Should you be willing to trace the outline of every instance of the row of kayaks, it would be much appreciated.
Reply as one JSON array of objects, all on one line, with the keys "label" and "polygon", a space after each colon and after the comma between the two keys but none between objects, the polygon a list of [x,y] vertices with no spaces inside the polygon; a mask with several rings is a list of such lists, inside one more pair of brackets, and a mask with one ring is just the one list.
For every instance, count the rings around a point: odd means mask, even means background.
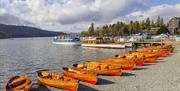
[{"label": "row of kayaks", "polygon": [[[144,64],[151,63],[156,63],[157,59],[162,59],[172,53],[174,48],[170,45],[161,45],[159,46],[151,46],[138,49],[135,51],[122,54],[118,54],[114,57],[95,61],[87,61],[82,63],[76,64],[72,64],[74,65],[70,68],[66,67],[61,68],[63,69],[63,74],[59,74],[53,73],[47,70],[41,70],[37,71],[37,82],[41,85],[50,86],[63,89],[66,90],[72,91],[76,91],[78,90],[79,82],[80,81],[95,85],[98,83],[98,75],[116,76],[120,76],[123,74],[123,70],[133,70],[137,66],[143,66]],[[6,91],[30,91],[30,89],[32,85],[32,80],[25,76],[15,76],[10,79],[7,83],[6,87]]]}]

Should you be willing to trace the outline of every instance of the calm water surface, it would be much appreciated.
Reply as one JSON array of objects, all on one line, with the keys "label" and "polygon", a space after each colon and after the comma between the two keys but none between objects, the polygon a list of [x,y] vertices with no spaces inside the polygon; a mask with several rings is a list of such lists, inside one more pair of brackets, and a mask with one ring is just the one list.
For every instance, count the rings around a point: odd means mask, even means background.
[{"label": "calm water surface", "polygon": [[36,73],[36,71],[40,69],[50,69],[55,72],[62,72],[60,68],[64,66],[70,66],[75,63],[79,63],[88,60],[93,60],[93,61],[110,57],[112,57],[116,54],[125,52],[132,49],[125,49],[127,50],[121,49],[116,50],[114,49],[100,49],[84,48],[80,46],[60,45],[56,45],[52,44],[52,38],[18,38],[14,39],[6,39],[0,40],[0,91],[5,85],[7,80],[11,77],[17,75],[25,75],[29,76],[35,83]]}]

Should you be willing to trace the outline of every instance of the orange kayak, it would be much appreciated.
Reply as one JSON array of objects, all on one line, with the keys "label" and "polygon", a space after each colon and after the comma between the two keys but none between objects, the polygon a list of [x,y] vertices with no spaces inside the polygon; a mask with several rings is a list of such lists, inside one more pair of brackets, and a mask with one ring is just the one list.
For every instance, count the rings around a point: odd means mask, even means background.
[{"label": "orange kayak", "polygon": [[130,52],[132,53],[120,54],[119,57],[123,57],[127,59],[134,59],[134,60],[136,64],[136,66],[142,66],[145,60],[144,59],[144,54],[139,52]]},{"label": "orange kayak", "polygon": [[63,89],[66,90],[73,91],[77,91],[78,89],[79,84],[78,81],[72,78],[66,77],[67,76],[62,76],[58,74],[50,73],[47,71],[38,71],[37,74],[38,72],[38,76],[37,80],[39,84],[44,85],[50,86]]},{"label": "orange kayak", "polygon": [[91,61],[87,61],[79,64],[73,64],[74,67],[77,67],[83,69],[94,70],[94,69],[98,70],[96,69],[102,69],[100,70],[105,69],[109,69],[107,70],[114,69],[119,69],[122,67],[118,65],[119,66],[112,65],[108,63],[97,62]]},{"label": "orange kayak", "polygon": [[5,91],[30,91],[32,84],[32,82],[28,77],[24,76],[17,76],[13,77],[7,82],[6,89]]},{"label": "orange kayak", "polygon": [[88,73],[89,72],[94,73],[99,75],[103,75],[114,76],[121,76],[122,74],[122,70],[120,69],[83,69],[75,67],[73,69],[80,71],[87,72]]},{"label": "orange kayak", "polygon": [[97,62],[109,64],[113,66],[117,66],[118,68],[118,66],[122,68],[124,70],[134,70],[134,67],[135,63],[133,59],[117,58],[107,58],[109,59],[100,60]]},{"label": "orange kayak", "polygon": [[165,51],[159,50],[148,50],[150,51],[146,51],[143,53],[150,55],[150,54],[156,56],[158,58],[163,58],[168,55],[166,54],[168,53],[163,52]]},{"label": "orange kayak", "polygon": [[146,48],[136,49],[141,52],[146,52],[154,54],[156,54],[157,57],[162,58],[166,57],[167,56],[172,53],[173,49],[172,45],[163,45],[159,46],[151,46]]},{"label": "orange kayak", "polygon": [[83,73],[80,71],[68,68],[69,69],[63,69],[64,71],[64,75],[68,77],[74,78],[75,79],[83,81],[90,84],[96,85],[98,79],[96,75],[97,74],[93,74]]},{"label": "orange kayak", "polygon": [[156,63],[157,59],[156,61],[156,58],[150,57],[145,59],[145,63]]}]

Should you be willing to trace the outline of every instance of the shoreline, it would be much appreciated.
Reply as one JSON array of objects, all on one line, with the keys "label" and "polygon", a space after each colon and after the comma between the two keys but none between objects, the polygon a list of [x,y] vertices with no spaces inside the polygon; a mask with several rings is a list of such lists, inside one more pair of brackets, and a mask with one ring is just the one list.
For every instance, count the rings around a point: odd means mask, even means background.
[{"label": "shoreline", "polygon": [[[90,85],[86,83],[82,82],[80,82],[80,85],[78,91],[180,91],[180,65],[179,67],[180,61],[177,59],[180,59],[180,46],[176,44],[175,46],[174,44],[175,49],[174,53],[167,57],[166,57],[162,60],[158,60],[158,62],[153,64],[147,64],[141,67],[136,67],[134,71],[124,71],[123,69],[123,76],[119,77],[120,76],[98,76],[99,79],[97,80],[99,81],[97,85]],[[36,88],[33,88],[32,91],[65,91],[63,90],[52,87],[46,86],[48,87],[40,87],[36,86]]]}]

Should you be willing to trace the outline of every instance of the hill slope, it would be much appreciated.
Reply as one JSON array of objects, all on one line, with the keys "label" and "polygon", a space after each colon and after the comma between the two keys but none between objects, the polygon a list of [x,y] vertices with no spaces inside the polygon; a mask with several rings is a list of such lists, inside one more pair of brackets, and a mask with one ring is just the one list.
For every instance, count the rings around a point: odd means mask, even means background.
[{"label": "hill slope", "polygon": [[56,32],[48,31],[32,27],[25,26],[21,26],[11,25],[0,24],[0,32],[3,32],[8,34],[8,37],[12,38],[16,38],[31,37],[49,37],[59,35],[66,34],[62,32]]}]

